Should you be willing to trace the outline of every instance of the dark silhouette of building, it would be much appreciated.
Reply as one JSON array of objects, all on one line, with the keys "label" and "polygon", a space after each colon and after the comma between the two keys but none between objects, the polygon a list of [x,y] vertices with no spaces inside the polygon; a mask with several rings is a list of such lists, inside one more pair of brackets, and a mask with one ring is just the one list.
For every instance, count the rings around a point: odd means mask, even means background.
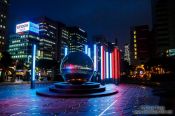
[{"label": "dark silhouette of building", "polygon": [[168,51],[172,49],[175,49],[175,8],[175,4],[174,0],[152,0],[152,6],[153,24],[153,30],[155,34],[156,50],[157,55],[162,55]]},{"label": "dark silhouette of building", "polygon": [[7,23],[8,9],[9,0],[0,0],[0,52],[5,50],[5,46],[7,39]]},{"label": "dark silhouette of building", "polygon": [[142,25],[140,26],[135,26],[131,28],[131,33],[130,46],[130,50],[131,64],[136,65],[143,64],[147,62],[149,60],[150,56],[150,45],[149,47],[150,39],[150,33],[148,25]]}]

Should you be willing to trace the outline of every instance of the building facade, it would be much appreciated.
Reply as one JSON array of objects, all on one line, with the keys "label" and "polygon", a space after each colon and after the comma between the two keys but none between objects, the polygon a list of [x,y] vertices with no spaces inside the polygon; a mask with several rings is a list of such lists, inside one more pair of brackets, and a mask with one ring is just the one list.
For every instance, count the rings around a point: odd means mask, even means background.
[{"label": "building facade", "polygon": [[153,24],[153,30],[155,34],[156,50],[157,55],[162,56],[162,55],[170,50],[175,48],[175,15],[175,2],[172,0],[152,0],[152,6]]},{"label": "building facade", "polygon": [[150,39],[150,33],[148,25],[142,25],[140,26],[136,26],[131,28],[131,32],[130,47],[130,48],[131,64],[136,65],[143,64],[147,62],[149,60],[150,56],[150,45],[149,47]]},{"label": "building facade", "polygon": [[[8,51],[12,57],[12,59],[13,59],[23,62],[29,62],[32,56],[32,43],[35,39],[39,44],[39,26],[31,22],[24,22],[26,23],[18,24],[16,27],[16,34],[11,35],[9,39],[9,46]],[[39,51],[37,50],[38,55],[39,55]],[[39,58],[39,56],[36,57]]]},{"label": "building facade", "polygon": [[85,31],[78,27],[68,27],[69,35],[68,47],[70,52],[81,51],[83,52],[84,51],[84,47],[87,42],[87,33]]},{"label": "building facade", "polygon": [[7,21],[8,11],[8,7],[9,1],[7,0],[0,0],[0,52],[4,51],[5,50],[5,46],[7,38]]},{"label": "building facade", "polygon": [[40,39],[39,46],[38,50],[39,48],[40,59],[55,60],[57,60],[57,55],[56,51],[57,47],[58,31],[58,29],[57,22],[54,21],[46,17],[41,17],[37,18],[37,21],[39,25],[39,37]]}]

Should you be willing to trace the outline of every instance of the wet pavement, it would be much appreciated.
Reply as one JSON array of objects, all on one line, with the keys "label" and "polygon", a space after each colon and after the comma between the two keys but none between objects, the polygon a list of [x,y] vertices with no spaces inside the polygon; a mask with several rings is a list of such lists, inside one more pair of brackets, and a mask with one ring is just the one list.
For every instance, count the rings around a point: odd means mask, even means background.
[{"label": "wet pavement", "polygon": [[[64,116],[117,116],[132,116],[135,112],[139,108],[144,105],[148,106],[154,106],[159,105],[159,97],[152,95],[152,89],[148,87],[137,85],[125,84],[121,84],[117,87],[119,91],[117,94],[110,96],[94,98],[70,98],[66,99],[60,98],[52,98],[37,96],[36,94],[36,90],[31,90],[29,84],[24,84],[20,85],[10,85],[0,86],[0,116],[55,116],[59,115]],[[51,85],[49,84],[38,84],[36,88],[41,88]]]}]

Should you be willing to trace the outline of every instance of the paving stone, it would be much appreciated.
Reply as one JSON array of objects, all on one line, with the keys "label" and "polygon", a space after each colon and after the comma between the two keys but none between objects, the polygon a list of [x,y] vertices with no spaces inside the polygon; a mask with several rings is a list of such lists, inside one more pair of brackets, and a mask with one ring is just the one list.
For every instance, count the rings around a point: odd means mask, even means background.
[{"label": "paving stone", "polygon": [[[58,115],[65,116],[97,116],[102,113],[107,116],[118,116],[124,115],[128,116],[133,115],[132,112],[133,111],[138,108],[143,104],[148,105],[158,105],[159,103],[159,97],[155,96],[153,96],[151,88],[136,85],[126,84],[120,84],[118,87],[119,93],[111,96],[92,98],[76,98],[72,99],[54,98],[50,98],[38,96],[35,94],[36,90],[32,90],[30,89],[30,85],[26,84],[22,84],[24,85],[16,85],[0,86],[0,116],[6,116],[10,115],[19,116],[60,116]],[[35,86],[38,88],[42,88],[50,85],[48,84],[42,84]],[[112,102],[117,101],[114,103]]]}]

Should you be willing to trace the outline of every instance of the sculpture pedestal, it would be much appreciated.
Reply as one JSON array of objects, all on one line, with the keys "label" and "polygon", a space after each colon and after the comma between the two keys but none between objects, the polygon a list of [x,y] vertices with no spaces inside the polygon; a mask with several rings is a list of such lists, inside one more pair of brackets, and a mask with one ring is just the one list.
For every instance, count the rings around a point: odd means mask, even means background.
[{"label": "sculpture pedestal", "polygon": [[55,85],[48,87],[50,88],[38,89],[36,92],[37,95],[49,97],[67,98],[74,98],[91,97],[95,97],[111,95],[118,93],[118,91],[116,85],[112,84],[108,84],[104,86],[99,83],[91,82],[87,82],[81,85],[73,85],[66,82],[61,82],[57,83],[53,84]]}]

